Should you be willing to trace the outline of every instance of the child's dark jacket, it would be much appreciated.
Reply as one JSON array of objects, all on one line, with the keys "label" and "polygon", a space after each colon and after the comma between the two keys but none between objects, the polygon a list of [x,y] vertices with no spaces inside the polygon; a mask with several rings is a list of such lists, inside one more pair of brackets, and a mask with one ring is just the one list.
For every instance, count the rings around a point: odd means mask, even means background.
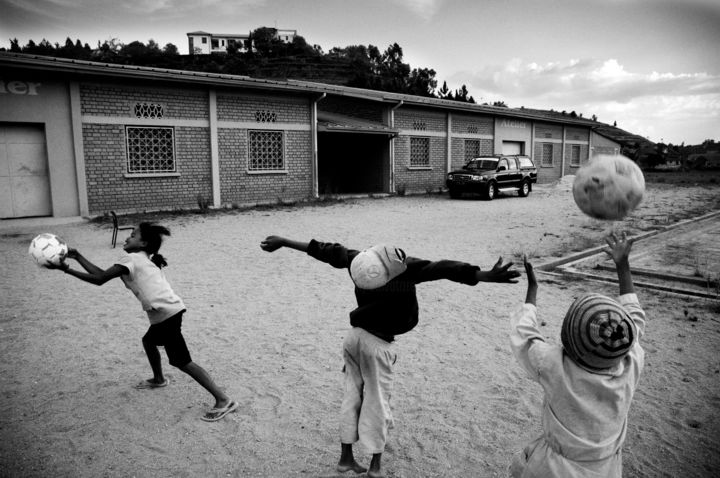
[{"label": "child's dark jacket", "polygon": [[[478,282],[476,274],[480,267],[463,262],[447,260],[430,261],[407,256],[406,260],[407,270],[380,288],[369,290],[354,288],[358,307],[349,313],[351,326],[362,328],[375,335],[391,342],[395,335],[403,334],[413,329],[418,324],[418,306],[415,284],[442,279],[475,286]],[[312,239],[306,252],[312,257],[336,268],[349,270],[351,262],[360,251],[347,248],[340,244],[320,242]]]}]

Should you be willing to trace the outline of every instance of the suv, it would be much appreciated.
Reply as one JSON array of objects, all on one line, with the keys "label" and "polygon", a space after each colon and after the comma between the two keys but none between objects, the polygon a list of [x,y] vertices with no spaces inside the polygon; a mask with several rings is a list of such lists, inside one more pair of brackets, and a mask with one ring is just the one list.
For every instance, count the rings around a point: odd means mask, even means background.
[{"label": "suv", "polygon": [[464,193],[481,193],[487,201],[495,198],[499,192],[517,191],[520,197],[526,197],[532,189],[532,184],[537,182],[537,169],[533,162],[528,156],[517,155],[497,155],[473,158],[459,170],[450,172],[447,176],[446,184],[451,198],[458,198]]}]

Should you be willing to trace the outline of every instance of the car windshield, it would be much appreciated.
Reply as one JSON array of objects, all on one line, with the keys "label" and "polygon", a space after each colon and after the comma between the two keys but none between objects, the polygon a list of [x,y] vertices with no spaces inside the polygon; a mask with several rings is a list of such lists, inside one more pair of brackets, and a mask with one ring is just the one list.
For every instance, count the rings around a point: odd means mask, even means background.
[{"label": "car windshield", "polygon": [[463,168],[467,170],[493,170],[497,168],[498,160],[494,159],[484,159],[480,160],[469,161]]}]

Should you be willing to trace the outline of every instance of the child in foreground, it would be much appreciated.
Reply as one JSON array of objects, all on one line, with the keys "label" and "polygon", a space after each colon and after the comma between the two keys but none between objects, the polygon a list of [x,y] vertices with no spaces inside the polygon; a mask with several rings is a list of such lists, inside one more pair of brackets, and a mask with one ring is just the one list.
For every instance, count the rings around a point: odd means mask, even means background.
[{"label": "child in foreground", "polygon": [[[416,294],[416,284],[429,281],[444,279],[475,286],[478,282],[497,282],[516,283],[519,272],[510,269],[513,263],[503,264],[501,258],[490,271],[482,271],[476,266],[461,262],[444,260],[435,262],[409,257],[401,249],[380,245],[361,251],[349,249],[340,244],[315,241],[303,242],[270,235],[261,244],[262,249],[270,253],[284,247],[297,250],[339,269],[347,269],[355,287],[355,294],[358,306],[350,314],[351,329],[343,342],[344,372],[344,395],[341,407],[340,427],[341,455],[336,469],[340,472],[367,473],[368,478],[383,478],[381,459],[385,447],[388,429],[392,427],[393,421],[389,402],[393,383],[393,367],[398,357],[392,346],[395,336],[411,331],[418,324],[418,304]],[[353,444],[359,441],[373,455],[368,469],[358,464],[353,455]]]},{"label": "child in foreground", "polygon": [[634,290],[629,263],[629,256],[632,243],[623,232],[620,240],[612,233],[606,240],[608,247],[603,250],[615,261],[619,284],[619,301],[594,293],[584,294],[574,301],[567,312],[561,330],[562,346],[547,344],[538,328],[536,303],[537,283],[532,265],[525,260],[528,284],[525,303],[511,318],[511,348],[516,358],[532,379],[539,382],[545,393],[542,415],[543,435],[532,442],[510,464],[510,475],[515,478],[544,477],[622,477],[622,448],[626,435],[628,411],[644,365],[644,351],[638,342],[645,329],[645,316]]},{"label": "child in foreground", "polygon": [[217,421],[238,408],[238,403],[231,400],[214,382],[207,372],[192,360],[181,331],[182,317],[186,309],[182,299],[174,293],[161,270],[167,264],[164,258],[158,252],[162,242],[162,236],[170,236],[169,229],[159,225],[144,222],[134,229],[122,248],[128,253],[117,263],[106,270],[99,268],[74,249],[69,249],[67,257],[76,260],[87,272],[73,270],[64,261],[58,268],[79,279],[99,286],[118,276],[140,301],[143,308],[147,313],[151,325],[142,340],[154,376],[137,384],[136,389],[155,389],[165,387],[169,382],[163,375],[160,354],[157,347],[164,346],[170,363],[193,378],[215,397],[215,406],[201,418],[206,421]]}]

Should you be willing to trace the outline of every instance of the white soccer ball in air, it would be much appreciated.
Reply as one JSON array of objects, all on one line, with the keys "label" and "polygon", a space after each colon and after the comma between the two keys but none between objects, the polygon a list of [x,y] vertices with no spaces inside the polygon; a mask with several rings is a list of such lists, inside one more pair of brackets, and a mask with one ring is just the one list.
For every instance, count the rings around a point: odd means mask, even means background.
[{"label": "white soccer ball in air", "polygon": [[68,251],[68,247],[65,241],[60,237],[50,233],[42,233],[37,236],[31,241],[28,252],[38,265],[42,266],[46,266],[51,264],[57,266],[63,261]]},{"label": "white soccer ball in air", "polygon": [[575,202],[582,212],[596,219],[609,220],[617,220],[621,219],[638,206],[642,199],[645,189],[645,181],[641,169],[630,159],[621,155],[597,155],[590,162],[578,170],[573,185],[573,194]]}]

